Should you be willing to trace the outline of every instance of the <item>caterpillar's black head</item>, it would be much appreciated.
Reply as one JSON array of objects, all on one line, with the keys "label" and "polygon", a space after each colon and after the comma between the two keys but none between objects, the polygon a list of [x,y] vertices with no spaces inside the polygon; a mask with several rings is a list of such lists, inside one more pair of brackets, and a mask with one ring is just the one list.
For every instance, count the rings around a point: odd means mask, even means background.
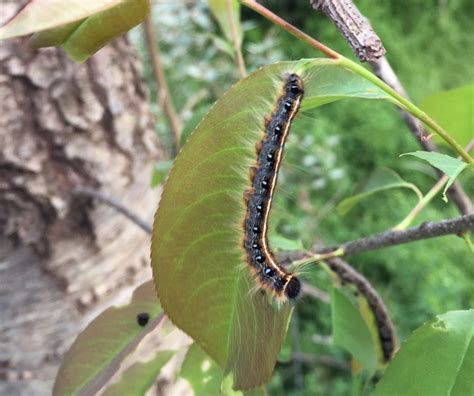
[{"label": "caterpillar's black head", "polygon": [[300,292],[301,288],[301,284],[298,278],[292,275],[285,287],[284,291],[286,295],[289,299],[293,299],[297,298]]}]

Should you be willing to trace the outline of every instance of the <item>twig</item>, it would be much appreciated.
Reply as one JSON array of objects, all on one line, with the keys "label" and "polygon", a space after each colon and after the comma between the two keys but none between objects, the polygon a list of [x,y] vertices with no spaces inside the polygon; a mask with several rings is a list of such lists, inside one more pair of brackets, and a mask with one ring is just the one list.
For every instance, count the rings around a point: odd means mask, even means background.
[{"label": "twig", "polygon": [[[381,40],[375,33],[369,21],[366,20],[351,0],[309,0],[314,9],[323,11],[329,19],[333,21],[346,39],[353,50],[359,57],[362,62],[368,60],[375,74],[404,98],[409,99],[408,95],[399,80],[388,61],[383,55],[374,57],[370,56],[373,43]],[[419,120],[409,113],[400,109],[401,114],[404,121],[422,148],[427,151],[438,151],[437,147],[433,141],[421,139],[427,134],[425,129]],[[457,206],[461,214],[467,214],[474,213],[474,208],[472,202],[462,188],[459,182],[455,181],[448,192],[450,198]],[[438,173],[439,177],[442,177],[442,173]],[[380,41],[381,49],[383,46]]]},{"label": "twig", "polygon": [[102,192],[97,190],[85,187],[77,187],[72,193],[79,196],[84,196],[90,198],[98,200],[112,207],[125,216],[142,229],[150,235],[152,231],[152,226],[135,214],[133,213],[126,207],[114,198],[108,196]]},{"label": "twig", "polygon": [[174,153],[179,152],[182,127],[181,121],[178,116],[170,96],[168,86],[161,62],[159,48],[154,30],[151,14],[144,20],[144,31],[148,52],[152,66],[154,75],[158,88],[160,99],[163,103],[163,109],[173,135]]},{"label": "twig", "polygon": [[232,0],[226,0],[226,6],[228,21],[230,26],[230,30],[232,38],[235,53],[236,57],[236,61],[241,77],[244,78],[247,74],[245,65],[241,49],[241,44],[239,39],[236,25],[233,17],[233,13]]},{"label": "twig", "polygon": [[344,36],[358,58],[362,61],[373,61],[383,56],[386,52],[381,40],[374,31],[367,20],[362,16],[358,10],[350,0],[310,0],[312,7],[316,10],[320,10],[327,15],[330,19],[334,21],[338,29]]},{"label": "twig", "polygon": [[328,247],[320,249],[314,257],[315,259],[319,255],[324,255],[327,257],[332,252],[335,257],[348,256],[362,251],[375,250],[390,246],[393,246],[446,235],[459,234],[466,231],[474,231],[474,214],[472,215],[466,215],[451,219],[434,222],[429,222],[404,230],[397,231],[391,230],[367,237],[347,242],[335,247]]},{"label": "twig", "polygon": [[305,42],[314,48],[324,53],[331,58],[338,59],[342,56],[335,51],[321,43],[295,27],[284,20],[260,4],[253,0],[239,0],[241,4],[242,4],[253,10],[272,22],[281,27],[294,36],[301,40]]},{"label": "twig", "polygon": [[317,365],[322,365],[334,368],[341,370],[350,370],[350,363],[343,361],[337,359],[331,356],[321,355],[308,354],[304,353],[293,353],[292,360],[296,360],[301,362],[312,366]]},{"label": "twig", "polygon": [[339,258],[334,258],[325,261],[328,267],[338,276],[342,283],[348,283],[354,285],[359,293],[364,296],[370,308],[376,323],[379,338],[385,361],[389,361],[392,357],[396,349],[397,345],[393,323],[391,321],[385,304],[380,296],[368,280],[345,261]]},{"label": "twig", "polygon": [[320,289],[305,282],[303,282],[302,285],[302,293],[303,295],[307,295],[328,304],[330,303],[330,295],[324,291]]}]

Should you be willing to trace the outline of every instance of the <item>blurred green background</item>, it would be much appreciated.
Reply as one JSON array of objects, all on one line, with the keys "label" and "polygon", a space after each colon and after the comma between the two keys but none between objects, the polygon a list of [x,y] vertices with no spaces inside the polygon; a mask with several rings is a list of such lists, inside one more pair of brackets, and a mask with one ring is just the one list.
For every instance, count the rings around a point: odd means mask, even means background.
[{"label": "blurred green background", "polygon": [[[314,112],[302,114],[295,123],[287,148],[272,217],[273,234],[300,241],[308,248],[317,243],[333,244],[383,231],[399,223],[416,203],[416,196],[410,190],[392,190],[374,195],[343,216],[335,210],[336,204],[349,195],[375,170],[385,167],[395,170],[407,181],[415,184],[426,193],[436,181],[431,167],[409,157],[400,158],[399,154],[419,150],[418,146],[393,106],[373,101],[350,100],[327,105]],[[473,34],[474,2],[470,0],[400,0],[394,1],[360,0],[355,2],[361,11],[370,21],[386,47],[388,59],[414,102],[418,104],[423,97],[442,90],[451,89],[474,82],[474,45]],[[352,256],[348,261],[373,283],[388,306],[400,340],[434,315],[451,310],[472,308],[474,304],[474,259],[461,238],[449,236],[442,239],[430,240]],[[185,125],[183,141],[212,105],[239,77],[234,61],[218,27],[209,12],[206,1],[182,1],[154,3],[154,24],[173,101]],[[247,9],[242,9],[244,34],[243,53],[249,73],[262,65],[278,61],[322,56],[314,50]],[[346,395],[351,393],[350,372],[325,365],[287,362],[281,361],[267,389],[274,395]],[[349,356],[344,351],[327,344],[331,331],[329,305],[304,296],[297,304],[284,352],[299,351],[317,356],[324,355],[347,361]],[[353,54],[335,27],[322,15],[312,11],[308,1],[260,1],[276,13],[330,47],[353,59]],[[135,30],[130,35],[145,59],[145,75],[150,84],[152,108],[156,114],[158,135],[171,154],[171,134],[163,114],[157,103],[156,91],[140,30]],[[450,202],[446,205],[438,195],[414,223],[457,216],[457,208]],[[313,268],[304,277],[320,289],[327,289],[328,280],[323,271]],[[470,196],[474,196],[474,178],[466,172],[460,179]]]}]

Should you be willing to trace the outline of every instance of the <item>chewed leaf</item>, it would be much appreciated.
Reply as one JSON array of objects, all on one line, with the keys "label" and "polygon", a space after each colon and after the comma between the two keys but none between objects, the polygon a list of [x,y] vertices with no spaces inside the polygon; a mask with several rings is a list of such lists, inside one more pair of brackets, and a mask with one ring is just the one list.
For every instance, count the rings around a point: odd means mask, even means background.
[{"label": "chewed leaf", "polygon": [[433,395],[461,396],[473,394],[474,352],[474,309],[464,311],[453,311],[440,315],[434,320],[425,324],[414,332],[402,345],[392,362],[388,367],[381,381],[376,387],[374,395],[379,396],[403,395],[408,396]]},{"label": "chewed leaf", "polygon": [[345,214],[348,212],[361,201],[376,193],[396,188],[406,188],[410,189],[416,193],[419,199],[421,199],[421,193],[417,187],[413,184],[405,181],[394,171],[387,168],[382,168],[372,173],[360,193],[344,199],[337,206],[338,213]]},{"label": "chewed leaf", "polygon": [[218,101],[190,136],[186,144],[178,155],[167,179],[156,216],[152,240],[152,262],[157,291],[164,310],[173,323],[190,335],[199,346],[227,373],[232,373],[235,389],[246,389],[259,386],[270,378],[285,334],[291,309],[290,304],[284,303],[279,308],[256,288],[256,284],[250,275],[243,246],[243,224],[246,214],[244,193],[250,184],[249,170],[256,160],[256,146],[262,137],[266,117],[271,115],[287,73],[296,73],[303,79],[305,92],[302,107],[308,109],[342,98],[390,99],[386,94],[366,80],[341,66],[338,61],[323,59],[308,59],[295,62],[284,62],[264,67],[237,83]]},{"label": "chewed leaf", "polygon": [[420,107],[439,123],[445,130],[449,131],[450,135],[458,141],[462,146],[466,146],[473,137],[474,129],[474,83],[448,91],[438,92],[423,99]]},{"label": "chewed leaf", "polygon": [[133,341],[143,330],[146,325],[157,317],[161,310],[152,282],[148,281],[135,290],[131,302],[127,305],[120,307],[111,307],[98,316],[77,338],[65,356],[57,375],[53,391],[53,395],[72,395],[86,389],[89,384],[118,357],[121,351],[133,351]]},{"label": "chewed leaf", "polygon": [[415,152],[407,153],[400,155],[403,156],[410,155],[419,158],[428,162],[434,167],[440,170],[448,176],[448,180],[443,191],[443,200],[447,202],[446,192],[455,180],[464,169],[470,165],[459,159],[443,154],[437,152],[417,151]]},{"label": "chewed leaf", "polygon": [[36,32],[61,26],[83,19],[89,16],[115,6],[124,0],[97,0],[93,1],[75,0],[30,0],[20,11],[20,12],[0,28],[0,39],[10,38],[30,34]]}]

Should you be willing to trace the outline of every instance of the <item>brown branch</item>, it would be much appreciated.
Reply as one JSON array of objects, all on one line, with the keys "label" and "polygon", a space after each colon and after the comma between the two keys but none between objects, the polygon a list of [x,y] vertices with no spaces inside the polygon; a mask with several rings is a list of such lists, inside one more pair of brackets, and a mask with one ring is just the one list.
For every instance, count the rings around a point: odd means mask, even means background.
[{"label": "brown branch", "polygon": [[113,198],[108,196],[102,192],[97,190],[85,187],[77,187],[73,192],[74,195],[82,196],[95,199],[112,207],[120,213],[125,216],[149,234],[151,234],[152,230],[152,226],[135,214],[130,211],[130,210],[117,200]]},{"label": "brown branch", "polygon": [[159,48],[154,30],[151,14],[144,20],[144,30],[147,48],[151,64],[153,69],[154,77],[158,87],[159,96],[163,106],[164,113],[168,121],[169,126],[173,135],[174,151],[175,153],[179,152],[182,127],[181,121],[177,114],[170,95],[167,82],[161,62]]},{"label": "brown branch", "polygon": [[385,304],[380,296],[375,289],[365,277],[346,262],[338,257],[325,261],[329,268],[338,276],[342,283],[348,283],[354,285],[359,293],[364,296],[371,310],[374,317],[385,361],[389,361],[395,352],[397,345],[393,323],[391,321]]},{"label": "brown branch", "polygon": [[347,242],[337,246],[318,249],[317,254],[329,254],[332,252],[336,253],[334,257],[342,256],[346,256],[360,252],[380,249],[386,247],[409,243],[420,240],[433,238],[448,235],[458,235],[468,231],[474,231],[474,214],[470,215],[466,215],[451,219],[434,222],[427,222],[415,227],[400,231],[390,230],[367,237]]},{"label": "brown branch", "polygon": [[[382,80],[390,86],[398,93],[407,99],[409,98],[405,90],[387,59],[383,56],[385,52],[383,45],[379,37],[377,36],[369,22],[359,11],[351,0],[309,0],[315,10],[321,10],[328,18],[334,22],[336,26],[342,33],[353,50],[361,61],[368,61],[376,75]],[[436,144],[432,141],[423,139],[427,134],[426,130],[420,121],[407,112],[400,110],[401,115],[405,123],[422,148],[427,151],[438,151]],[[474,206],[458,181],[455,181],[448,191],[448,195],[458,208],[460,214],[469,214],[474,213]],[[442,173],[438,171],[438,178],[442,177]],[[380,41],[380,48],[377,46]]]},{"label": "brown branch", "polygon": [[312,7],[316,10],[320,10],[328,16],[333,21],[340,32],[342,33],[356,55],[362,61],[375,61],[384,55],[386,51],[380,39],[374,31],[367,20],[362,16],[351,0],[310,0]]}]

